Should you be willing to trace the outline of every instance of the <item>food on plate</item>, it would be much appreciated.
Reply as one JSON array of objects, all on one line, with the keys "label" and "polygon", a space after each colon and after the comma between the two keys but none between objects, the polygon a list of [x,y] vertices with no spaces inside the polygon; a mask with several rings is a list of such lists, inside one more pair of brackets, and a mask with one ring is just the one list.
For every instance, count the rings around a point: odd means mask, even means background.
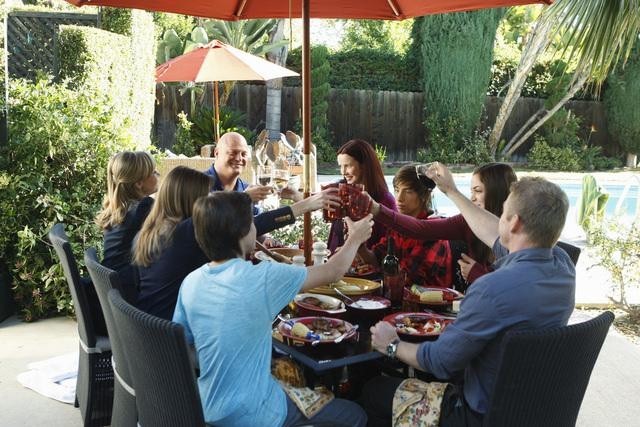
[{"label": "food on plate", "polygon": [[360,299],[355,302],[355,304],[350,305],[353,307],[364,309],[382,309],[387,307],[387,305],[380,301],[374,300],[364,299]]},{"label": "food on plate", "polygon": [[445,295],[444,290],[435,290],[433,289],[425,290],[417,285],[413,284],[410,289],[411,293],[419,297],[420,302],[425,303],[443,303],[445,300]]},{"label": "food on plate", "polygon": [[312,296],[308,296],[300,300],[300,302],[306,304],[314,306],[324,310],[334,310],[339,308],[339,303],[332,303],[328,301],[324,301],[318,298]]},{"label": "food on plate", "polygon": [[406,316],[401,321],[401,323],[396,325],[398,332],[409,334],[437,334],[443,331],[446,325],[446,323],[441,320],[430,318],[415,316]]},{"label": "food on plate", "polygon": [[339,280],[337,281],[329,284],[328,287],[331,288],[337,288],[342,292],[356,292],[360,290],[361,289],[359,286],[350,284],[346,282],[343,280]]},{"label": "food on plate", "polygon": [[307,336],[311,331],[304,323],[300,322],[296,322],[293,326],[291,330],[292,335],[297,337],[306,338]]},{"label": "food on plate", "polygon": [[347,331],[347,328],[344,322],[333,319],[322,318],[314,318],[309,324],[305,324],[302,322],[296,322],[291,329],[292,335],[302,338],[324,341],[329,340],[333,340],[337,338]]}]

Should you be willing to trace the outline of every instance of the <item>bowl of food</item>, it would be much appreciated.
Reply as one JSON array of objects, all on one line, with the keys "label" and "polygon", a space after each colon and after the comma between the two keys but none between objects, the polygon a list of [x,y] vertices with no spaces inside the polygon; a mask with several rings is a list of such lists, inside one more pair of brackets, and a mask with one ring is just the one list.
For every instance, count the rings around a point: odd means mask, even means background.
[{"label": "bowl of food", "polygon": [[373,322],[380,320],[387,314],[391,306],[391,300],[379,296],[369,295],[358,297],[352,299],[353,302],[346,302],[347,310],[350,314],[350,318],[356,320],[363,320]]},{"label": "bowl of food", "polygon": [[429,308],[435,310],[442,310],[446,311],[451,309],[453,301],[460,300],[465,296],[456,289],[419,286],[414,284],[410,287],[404,287],[403,303],[405,308],[414,311],[418,311],[423,308]]},{"label": "bowl of food", "polygon": [[294,302],[298,316],[302,317],[307,316],[322,316],[340,318],[344,317],[346,311],[345,304],[337,298],[325,295],[305,293],[300,293],[294,298]]},{"label": "bowl of food", "polygon": [[445,330],[447,326],[455,320],[454,318],[443,316],[434,313],[414,312],[409,313],[394,313],[386,316],[383,320],[391,324],[396,327],[396,331],[401,339],[405,341],[416,342],[420,342],[430,340],[434,340]]},{"label": "bowl of food", "polygon": [[314,346],[328,344],[338,344],[355,336],[357,329],[350,323],[340,319],[313,316],[290,319],[282,322],[278,325],[277,330],[282,337],[284,342],[289,345],[293,345],[304,346],[309,345]]}]

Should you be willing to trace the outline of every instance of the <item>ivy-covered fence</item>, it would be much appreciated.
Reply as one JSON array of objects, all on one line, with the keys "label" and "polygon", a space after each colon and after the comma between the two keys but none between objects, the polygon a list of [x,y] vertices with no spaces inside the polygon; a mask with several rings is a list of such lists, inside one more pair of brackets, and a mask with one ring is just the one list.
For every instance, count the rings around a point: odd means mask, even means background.
[{"label": "ivy-covered fence", "polygon": [[72,25],[96,27],[98,23],[98,14],[47,12],[21,11],[10,11],[7,16],[7,44],[9,59],[8,63],[9,75],[13,78],[24,78],[33,79],[38,71],[43,71],[50,74],[55,75],[58,68],[55,54],[56,48],[55,43],[60,25]]}]

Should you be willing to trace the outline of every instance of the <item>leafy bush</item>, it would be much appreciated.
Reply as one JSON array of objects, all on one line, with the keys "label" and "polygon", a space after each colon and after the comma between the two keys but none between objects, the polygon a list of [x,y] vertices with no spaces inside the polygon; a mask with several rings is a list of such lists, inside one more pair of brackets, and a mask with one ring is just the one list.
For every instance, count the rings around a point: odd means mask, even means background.
[{"label": "leafy bush", "polygon": [[146,148],[150,143],[151,124],[153,119],[155,98],[153,26],[151,15],[144,11],[134,10],[131,14],[131,36],[128,37],[89,27],[61,26],[58,38],[59,76],[61,80],[69,79],[71,85],[79,91],[98,92],[101,97],[110,100],[114,111],[112,115],[113,126],[124,128],[135,142],[138,148]]},{"label": "leafy bush", "polygon": [[629,224],[619,220],[605,222],[595,229],[591,235],[591,243],[596,252],[599,259],[598,265],[603,266],[611,275],[613,287],[617,294],[611,299],[615,306],[627,312],[636,321],[640,321],[640,305],[631,305],[627,299],[627,293],[634,288],[637,289],[640,285],[640,224],[637,220]]},{"label": "leafy bush", "polygon": [[57,260],[46,236],[54,222],[65,222],[70,239],[77,244],[74,248],[76,259],[82,261],[81,247],[101,246],[102,236],[93,221],[105,190],[105,171],[109,156],[116,151],[133,148],[124,128],[113,127],[115,111],[107,98],[97,91],[73,91],[60,84],[44,79],[33,84],[22,80],[11,81],[9,141],[0,154],[0,210],[3,219],[0,223],[0,256],[7,264],[14,278],[13,293],[23,319],[30,321],[57,313],[71,314],[73,308],[67,285]]},{"label": "leafy bush", "polygon": [[460,162],[479,165],[493,161],[487,141],[491,130],[487,129],[484,131],[474,131],[471,137],[463,137],[463,146],[459,153]]},{"label": "leafy bush", "polygon": [[534,137],[535,143],[528,155],[528,162],[530,166],[536,169],[545,170],[576,171],[581,170],[581,165],[578,157],[573,149],[567,146],[561,147],[550,146],[542,136],[538,135]]},{"label": "leafy bush", "polygon": [[[292,224],[287,226],[270,232],[271,236],[286,245],[297,245],[303,234],[303,220],[299,220]],[[321,212],[317,211],[312,213],[311,218],[311,231],[314,241],[327,241],[329,234],[330,224],[323,221]]]},{"label": "leafy bush", "polygon": [[182,112],[178,114],[178,121],[176,127],[176,142],[170,150],[176,154],[182,154],[189,157],[192,157],[199,154],[198,147],[195,146],[191,137],[191,129],[193,125],[188,119],[186,113]]},{"label": "leafy bush", "polygon": [[625,66],[619,67],[607,78],[607,86],[604,96],[604,102],[608,123],[608,128],[614,140],[618,142],[627,152],[640,155],[640,110],[637,105],[640,97],[640,42],[637,42]]},{"label": "leafy bush", "polygon": [[459,122],[453,116],[443,120],[438,118],[434,113],[426,118],[425,125],[427,132],[427,147],[425,151],[419,153],[418,161],[425,163],[435,161],[451,164],[460,162],[459,143],[462,139]]},{"label": "leafy bush", "polygon": [[[420,81],[420,74],[414,63],[402,55],[393,52],[362,48],[345,51],[329,52],[328,59],[331,70],[329,83],[333,89],[355,89],[401,91],[409,91],[418,92],[423,90]],[[300,47],[289,52],[287,59],[287,67],[300,73],[302,65]],[[284,78],[284,84],[290,86],[300,86],[300,78]]]},{"label": "leafy bush", "polygon": [[[191,120],[193,124],[191,128],[190,135],[197,154],[202,145],[212,144],[215,140],[214,119],[214,111],[206,107],[200,107],[192,117]],[[245,127],[247,121],[244,113],[227,106],[221,106],[219,115],[220,121],[220,135],[229,132],[237,132],[243,135],[250,144],[254,140],[255,136],[254,132]]]},{"label": "leafy bush", "polygon": [[132,9],[114,8],[106,7],[101,9],[100,14],[100,19],[101,29],[126,36],[131,36],[132,24]]}]

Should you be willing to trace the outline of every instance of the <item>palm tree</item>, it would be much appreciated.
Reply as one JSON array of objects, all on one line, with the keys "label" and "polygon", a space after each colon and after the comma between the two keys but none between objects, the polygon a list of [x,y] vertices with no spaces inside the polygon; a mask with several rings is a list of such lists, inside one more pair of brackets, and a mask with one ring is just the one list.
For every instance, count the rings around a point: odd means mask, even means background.
[{"label": "palm tree", "polygon": [[520,94],[525,79],[539,54],[549,46],[550,35],[556,32],[563,33],[566,46],[572,46],[570,53],[576,58],[576,72],[565,96],[553,107],[540,112],[538,121],[533,120],[525,125],[531,127],[521,132],[504,147],[501,154],[505,157],[509,156],[530,136],[580,89],[588,81],[596,91],[612,69],[622,60],[626,60],[640,32],[640,0],[595,0],[591,1],[577,0],[557,0],[552,6],[546,7],[538,19],[536,26],[524,51],[513,81],[502,105],[488,142],[494,155],[505,124]]}]

